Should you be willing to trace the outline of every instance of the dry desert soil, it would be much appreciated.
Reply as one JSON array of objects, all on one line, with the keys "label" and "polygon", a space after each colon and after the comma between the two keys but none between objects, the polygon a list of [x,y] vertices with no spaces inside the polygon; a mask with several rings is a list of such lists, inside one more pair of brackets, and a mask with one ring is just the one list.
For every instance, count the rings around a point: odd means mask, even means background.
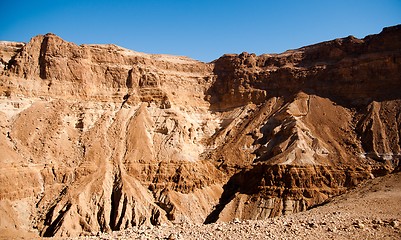
[{"label": "dry desert soil", "polygon": [[380,33],[360,38],[349,36],[291,50],[278,54],[226,54],[208,64],[187,57],[140,53],[111,44],[75,44],[50,33],[36,36],[26,43],[0,41],[0,239],[52,237],[60,239],[400,239],[401,195],[401,25],[384,28]]},{"label": "dry desert soil", "polygon": [[237,220],[227,223],[222,222],[210,224],[196,225],[191,224],[165,225],[150,227],[138,227],[110,233],[97,233],[93,235],[66,239],[237,239],[354,239],[401,239],[401,172],[399,172],[366,181],[359,186],[345,194],[331,199],[325,204],[304,212],[265,220],[247,220],[243,221]]}]

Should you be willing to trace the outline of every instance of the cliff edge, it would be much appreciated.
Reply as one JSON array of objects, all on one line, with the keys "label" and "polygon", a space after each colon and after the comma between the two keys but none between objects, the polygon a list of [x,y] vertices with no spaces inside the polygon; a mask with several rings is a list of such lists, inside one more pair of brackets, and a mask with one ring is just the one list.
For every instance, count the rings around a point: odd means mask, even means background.
[{"label": "cliff edge", "polygon": [[53,34],[35,36],[27,43],[0,42],[0,201],[1,229],[8,234],[27,234],[31,236],[76,236],[87,233],[116,231],[134,226],[185,223],[208,223],[238,219],[260,220],[306,210],[346,191],[367,179],[388,174],[400,168],[401,146],[401,25],[385,28],[381,33],[360,39],[351,36],[300,48],[279,54],[227,54],[209,64],[178,56],[144,54],[113,45],[75,45]]}]

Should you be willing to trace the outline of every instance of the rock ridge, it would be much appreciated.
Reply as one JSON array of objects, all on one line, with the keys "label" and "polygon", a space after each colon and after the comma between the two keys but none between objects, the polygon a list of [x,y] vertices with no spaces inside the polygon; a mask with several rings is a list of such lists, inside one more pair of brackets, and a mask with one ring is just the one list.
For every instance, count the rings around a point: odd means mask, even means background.
[{"label": "rock ridge", "polygon": [[304,47],[279,54],[227,54],[208,64],[184,57],[138,53],[115,45],[78,45],[68,42],[53,34],[38,35],[26,43],[0,42],[0,181],[1,228],[12,235],[25,233],[40,236],[77,236],[84,233],[117,231],[132,227],[168,224],[226,222],[237,220],[259,220],[304,211],[322,203],[369,178],[388,174],[400,168],[401,148],[401,25],[382,29],[381,33],[360,39],[351,36]]}]

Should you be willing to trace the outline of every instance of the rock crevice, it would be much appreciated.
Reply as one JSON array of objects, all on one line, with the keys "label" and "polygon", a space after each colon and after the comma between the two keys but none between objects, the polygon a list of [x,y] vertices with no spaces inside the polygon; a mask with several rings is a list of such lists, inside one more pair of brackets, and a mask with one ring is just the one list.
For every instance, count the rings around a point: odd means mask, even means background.
[{"label": "rock crevice", "polygon": [[53,34],[39,35],[25,43],[0,42],[0,184],[0,229],[14,233],[32,232],[42,236],[73,236],[100,231],[107,232],[145,225],[216,222],[244,219],[257,220],[304,211],[318,205],[369,178],[390,173],[400,168],[401,148],[401,29],[400,25],[384,29],[381,33],[360,39],[349,37],[308,46],[278,54],[227,54],[209,64],[182,57],[139,53],[113,45],[74,45]]}]

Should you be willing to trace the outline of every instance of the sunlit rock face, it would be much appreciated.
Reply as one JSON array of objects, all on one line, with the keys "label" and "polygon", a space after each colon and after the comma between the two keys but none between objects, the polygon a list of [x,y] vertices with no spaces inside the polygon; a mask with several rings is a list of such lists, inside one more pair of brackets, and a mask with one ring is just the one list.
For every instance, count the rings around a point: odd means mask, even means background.
[{"label": "sunlit rock face", "polygon": [[306,210],[368,178],[389,173],[398,166],[401,152],[401,26],[386,28],[379,34],[357,39],[351,36],[273,55],[228,54],[208,64],[183,57],[139,53],[113,45],[74,45],[52,34],[33,37],[29,43],[0,42],[0,230],[11,235],[23,233],[44,236],[75,236],[88,232],[120,230],[137,225],[152,225],[189,222],[198,223],[244,219],[262,219]]}]

